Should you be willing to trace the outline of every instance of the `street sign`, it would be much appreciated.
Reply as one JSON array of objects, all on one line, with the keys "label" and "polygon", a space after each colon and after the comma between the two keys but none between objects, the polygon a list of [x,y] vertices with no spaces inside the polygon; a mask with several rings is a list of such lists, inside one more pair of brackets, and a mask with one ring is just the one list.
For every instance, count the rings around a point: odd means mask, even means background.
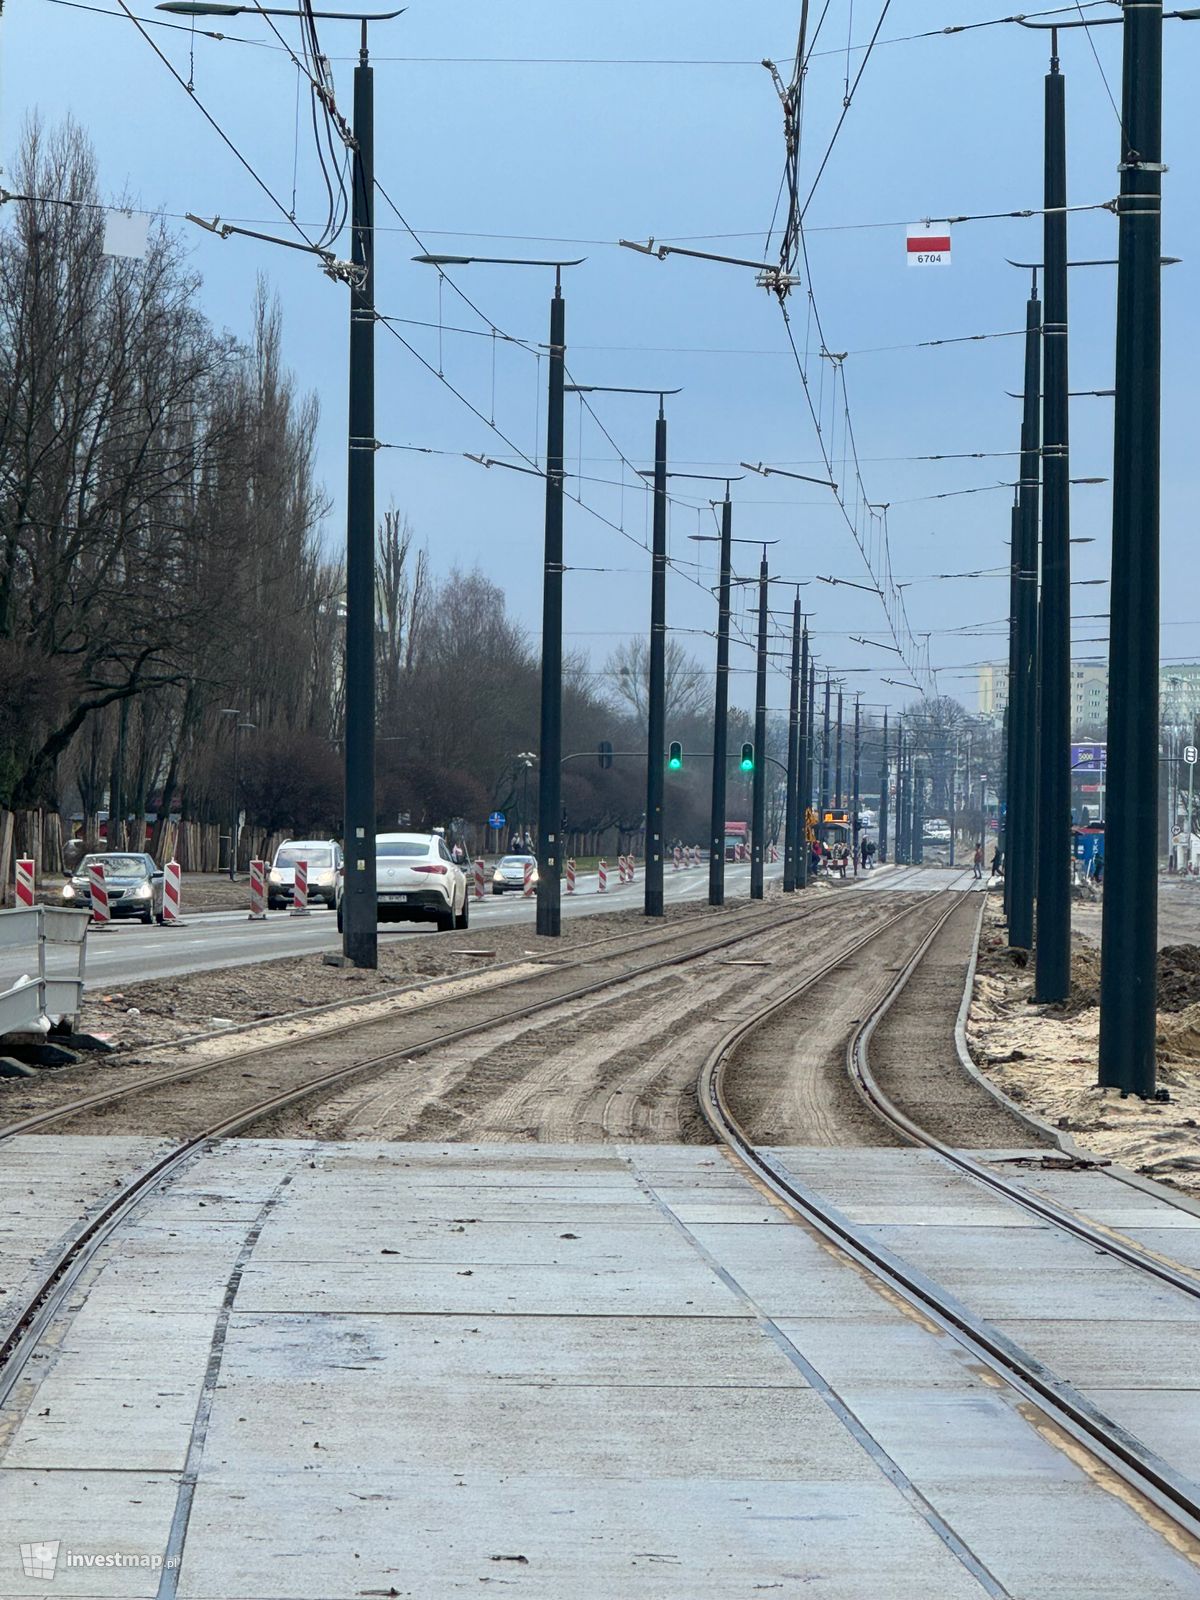
[{"label": "street sign", "polygon": [[490,815],[488,821],[489,827],[498,830],[504,828],[506,821],[506,817],[504,813],[497,811]]},{"label": "street sign", "polygon": [[1197,748],[1194,746],[1187,746],[1184,750],[1184,762],[1190,766],[1194,766],[1197,761]]},{"label": "street sign", "polygon": [[907,230],[906,249],[907,260],[910,267],[948,267],[951,262],[951,239],[948,227],[940,230],[928,224],[910,225]]},{"label": "street sign", "polygon": [[1081,742],[1071,744],[1071,768],[1074,773],[1095,774],[1104,773],[1106,766],[1106,744],[1102,742]]}]

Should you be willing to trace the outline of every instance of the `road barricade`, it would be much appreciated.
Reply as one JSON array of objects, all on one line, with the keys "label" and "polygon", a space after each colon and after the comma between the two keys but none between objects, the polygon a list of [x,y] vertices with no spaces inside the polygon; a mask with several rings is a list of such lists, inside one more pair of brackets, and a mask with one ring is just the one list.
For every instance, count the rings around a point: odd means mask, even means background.
[{"label": "road barricade", "polygon": [[534,864],[531,862],[526,862],[524,866],[524,878],[523,897],[528,898],[534,894],[533,878],[534,874]]},{"label": "road barricade", "polygon": [[474,893],[476,899],[483,899],[485,891],[485,864],[482,857],[475,860],[474,867]]},{"label": "road barricade", "polygon": [[294,888],[291,912],[293,916],[309,916],[308,894],[307,861],[299,860],[295,862],[294,873]]},{"label": "road barricade", "polygon": [[602,893],[606,892],[607,886],[607,863],[603,858],[598,861],[598,892]]},{"label": "road barricade", "polygon": [[181,924],[181,865],[173,860],[165,863],[164,872],[162,910],[162,924],[167,927]]},{"label": "road barricade", "polygon": [[618,869],[619,883],[624,884],[627,880],[627,862],[624,854],[618,855]]},{"label": "road barricade", "polygon": [[626,858],[626,862],[627,882],[631,885],[635,882],[635,873],[636,861],[633,854],[629,854]]},{"label": "road barricade", "polygon": [[[77,1026],[84,985],[87,931],[90,919],[88,911],[55,906],[33,906],[0,911],[0,949],[36,948],[37,977],[24,976],[9,989],[0,993],[0,1034],[31,1031],[45,1033],[53,1022],[69,1018],[73,1028]],[[47,947],[75,947],[78,952],[76,972],[68,977],[47,972]]]},{"label": "road barricade", "polygon": [[100,862],[91,862],[88,867],[89,889],[91,901],[91,920],[98,927],[107,927],[111,925],[111,912],[104,865]]},{"label": "road barricade", "polygon": [[574,894],[576,885],[576,864],[574,858],[569,858],[566,864],[566,888],[568,894]]},{"label": "road barricade", "polygon": [[250,875],[250,910],[248,920],[265,920],[267,900],[266,881],[266,863],[261,860],[251,860],[249,865]]},{"label": "road barricade", "polygon": [[29,908],[35,904],[35,888],[36,862],[29,858],[18,858],[15,864],[15,898],[17,907]]},{"label": "road barricade", "polygon": [[681,869],[683,862],[683,853],[681,847],[677,845],[674,848],[672,854],[672,862],[673,870],[677,871]]}]

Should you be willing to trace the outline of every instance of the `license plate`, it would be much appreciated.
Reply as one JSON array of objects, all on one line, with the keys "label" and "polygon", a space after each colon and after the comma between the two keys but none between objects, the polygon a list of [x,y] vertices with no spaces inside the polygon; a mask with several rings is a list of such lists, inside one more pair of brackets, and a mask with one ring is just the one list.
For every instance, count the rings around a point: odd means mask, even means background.
[{"label": "license plate", "polygon": [[408,895],[404,893],[385,892],[380,894],[378,898],[381,902],[394,903],[406,903],[408,899]]}]

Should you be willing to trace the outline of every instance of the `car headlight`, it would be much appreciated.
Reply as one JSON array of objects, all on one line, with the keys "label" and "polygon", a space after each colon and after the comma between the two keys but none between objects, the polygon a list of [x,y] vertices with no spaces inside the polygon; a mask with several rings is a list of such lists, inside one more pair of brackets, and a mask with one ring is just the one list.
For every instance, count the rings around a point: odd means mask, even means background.
[{"label": "car headlight", "polygon": [[333,886],[335,882],[335,873],[331,870],[315,874],[310,880],[312,883],[324,886]]},{"label": "car headlight", "polygon": [[493,879],[493,883],[502,883],[504,879],[502,872],[498,869],[494,872]]},{"label": "car headlight", "polygon": [[72,884],[68,882],[63,888],[62,893],[63,900],[71,900],[75,898],[75,890]]},{"label": "car headlight", "polygon": [[153,891],[152,886],[149,882],[144,882],[137,887],[134,892],[134,898],[141,899],[151,899]]},{"label": "car headlight", "polygon": [[281,872],[276,868],[272,868],[268,875],[268,881],[279,884],[282,880]]}]

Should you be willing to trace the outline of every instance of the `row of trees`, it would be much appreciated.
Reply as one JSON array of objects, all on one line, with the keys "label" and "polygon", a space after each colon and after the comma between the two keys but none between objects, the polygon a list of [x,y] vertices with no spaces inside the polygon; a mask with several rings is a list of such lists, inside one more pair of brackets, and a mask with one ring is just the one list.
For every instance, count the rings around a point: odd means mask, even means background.
[{"label": "row of trees", "polygon": [[[80,129],[27,130],[0,244],[0,807],[64,811],[93,833],[98,814],[114,812],[113,842],[140,837],[142,817],[154,815],[157,847],[169,815],[227,828],[234,806],[234,744],[240,722],[237,806],[260,834],[341,831],[343,568],[325,546],[327,499],[315,473],[316,397],[301,392],[283,363],[281,313],[260,283],[246,340],[215,328],[199,307],[200,284],[174,234],[158,226],[143,261],[106,257],[94,156]],[[520,757],[537,746],[540,662],[527,634],[507,613],[503,591],[477,570],[435,576],[417,533],[394,507],[381,519],[377,547],[378,809],[381,826],[465,823],[475,843],[490,811],[531,824],[535,779]],[[643,640],[616,649],[598,671],[583,657],[567,658],[564,687],[564,808],[576,848],[637,840],[644,817],[647,654]],[[683,771],[667,774],[667,839],[705,840],[709,825],[712,673],[672,640],[667,651],[667,733],[687,751]],[[970,727],[959,703],[941,698],[911,709],[906,720],[932,775],[932,809],[950,814],[952,774],[975,739],[974,771],[998,771],[981,727]],[[768,834],[779,834],[787,720],[772,716],[767,751]],[[749,815],[749,785],[731,772],[729,817]],[[750,717],[731,713],[730,749],[753,735]],[[876,789],[877,760],[865,757],[863,793]],[[607,770],[595,756],[602,740],[618,752]]]},{"label": "row of trees", "polygon": [[[98,814],[114,812],[110,839],[136,838],[148,813],[160,838],[169,814],[222,826],[232,816],[235,724],[252,724],[240,734],[237,801],[249,824],[268,833],[341,829],[343,569],[324,544],[327,499],[315,473],[316,397],[301,392],[283,363],[281,313],[260,283],[248,340],[215,328],[199,307],[199,283],[176,236],[157,226],[144,261],[102,254],[104,216],[91,147],[78,126],[26,130],[0,245],[0,808],[59,810],[93,832]],[[435,576],[413,527],[393,508],[383,516],[378,539],[379,822],[480,824],[490,811],[517,808],[523,770],[515,756],[537,745],[539,664],[528,637],[506,612],[504,593],[478,571]],[[623,752],[644,746],[645,650],[629,647],[595,673],[583,659],[567,660],[564,700],[565,749],[593,753],[604,739]],[[563,792],[570,826],[582,834],[637,833],[644,809],[644,762],[619,756],[609,771],[585,756],[567,763]],[[698,752],[709,748],[711,677],[674,645],[669,655],[671,735]],[[693,762],[670,782],[668,829],[692,840],[707,834],[708,766]]]}]

